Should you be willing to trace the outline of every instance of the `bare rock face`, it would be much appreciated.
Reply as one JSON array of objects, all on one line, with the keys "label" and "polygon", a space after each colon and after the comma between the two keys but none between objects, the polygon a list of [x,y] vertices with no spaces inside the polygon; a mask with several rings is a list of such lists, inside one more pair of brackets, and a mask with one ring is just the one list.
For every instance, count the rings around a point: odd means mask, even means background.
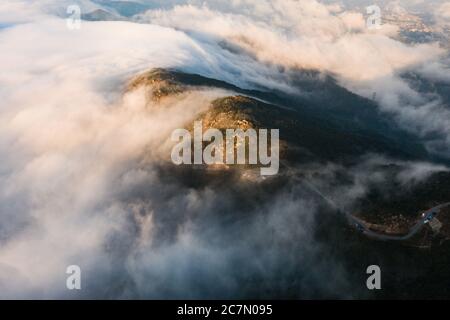
[{"label": "bare rock face", "polygon": [[131,91],[136,89],[140,87],[144,87],[148,88],[149,96],[153,101],[157,102],[165,97],[182,93],[188,88],[176,80],[174,75],[170,72],[163,69],[155,69],[150,71],[143,74],[137,76],[131,80],[127,87],[127,91]]},{"label": "bare rock face", "polygon": [[[280,157],[285,162],[301,163],[349,162],[366,153],[372,153],[404,156],[409,154],[409,150],[403,151],[399,142],[394,143],[391,138],[349,125],[343,125],[341,120],[335,123],[333,116],[338,111],[332,111],[330,117],[322,116],[319,110],[312,115],[304,101],[292,104],[280,104],[279,97],[267,92],[241,89],[228,83],[194,74],[190,74],[168,69],[154,69],[137,76],[128,83],[126,90],[130,91],[140,88],[145,88],[148,101],[157,105],[167,98],[175,98],[179,95],[195,90],[216,89],[226,90],[230,95],[213,101],[207,111],[202,113],[197,119],[203,121],[204,128],[229,129],[279,129],[280,135]],[[346,99],[355,99],[361,103],[360,99],[349,93]],[[192,129],[192,123],[186,123],[186,129]]]},{"label": "bare rock face", "polygon": [[[276,184],[290,179],[289,172],[297,172],[301,175],[317,176],[316,168],[320,168],[320,164],[331,163],[339,164],[342,170],[334,174],[327,183],[338,186],[352,182],[355,178],[345,170],[363,155],[372,153],[390,155],[391,149],[398,149],[390,139],[351,127],[333,123],[332,119],[309,115],[304,109],[278,103],[273,99],[262,97],[265,93],[240,89],[224,82],[192,74],[188,74],[172,70],[155,69],[132,78],[127,87],[128,91],[144,88],[148,100],[157,107],[164,106],[164,99],[173,99],[196,90],[225,89],[230,95],[213,100],[207,109],[197,115],[194,121],[201,121],[203,133],[210,128],[218,129],[224,136],[227,129],[242,130],[279,129],[280,139],[279,143],[280,175],[265,184]],[[447,200],[450,196],[448,185],[449,172],[441,172],[433,175],[425,181],[406,190],[393,178],[405,168],[401,166],[387,164],[376,169],[388,176],[382,187],[378,185],[370,186],[365,196],[355,203],[354,214],[365,220],[374,230],[397,234],[405,233],[417,220],[417,215],[424,210]],[[261,182],[259,173],[252,179],[252,172],[259,172],[260,165],[252,165],[230,166],[222,164],[218,165],[188,166],[173,169],[173,166],[163,169],[185,180],[188,185],[195,181],[197,187],[214,184],[220,181],[232,181],[232,185],[239,179],[238,185],[242,185],[244,176],[249,189],[255,188],[255,182]],[[408,243],[414,246],[428,236],[420,234]],[[189,122],[183,126],[193,134],[195,122]],[[447,223],[444,223],[441,234],[447,234]],[[209,143],[203,142],[203,148]]]},{"label": "bare rock face", "polygon": [[[290,118],[291,114],[288,110],[280,110],[280,106],[270,105],[248,96],[237,94],[213,100],[208,110],[202,113],[197,117],[196,121],[201,121],[203,125],[203,131],[213,128],[222,131],[225,136],[226,129],[240,129],[244,131],[251,129],[257,131],[260,129],[283,129],[291,122]],[[163,69],[155,69],[138,76],[132,79],[128,85],[127,91],[131,91],[144,86],[148,99],[157,104],[169,97],[175,97],[185,92],[202,89],[206,87],[217,88],[218,83],[212,80],[194,75],[190,76],[186,74]],[[286,157],[287,144],[286,140],[280,136],[280,156]],[[185,128],[193,132],[193,123],[186,123]],[[234,94],[231,90],[229,94]]]}]

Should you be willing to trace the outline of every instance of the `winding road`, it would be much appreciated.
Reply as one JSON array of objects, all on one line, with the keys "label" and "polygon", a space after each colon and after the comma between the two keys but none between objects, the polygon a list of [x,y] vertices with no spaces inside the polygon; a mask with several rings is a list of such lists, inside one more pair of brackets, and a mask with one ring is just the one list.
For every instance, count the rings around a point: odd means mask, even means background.
[{"label": "winding road", "polygon": [[344,213],[350,224],[353,226],[363,234],[369,237],[374,239],[387,241],[389,240],[396,241],[402,241],[407,240],[411,238],[415,235],[429,222],[434,218],[436,214],[440,212],[442,208],[450,207],[450,202],[439,205],[428,210],[422,213],[421,218],[413,227],[411,227],[408,233],[404,235],[389,235],[375,232],[371,230],[367,227],[365,222],[339,207],[336,203],[326,196],[307,179],[305,178],[299,179],[301,178],[296,177],[296,179],[307,185],[312,191],[318,195],[331,206],[340,212]]},{"label": "winding road", "polygon": [[372,238],[380,240],[389,240],[400,241],[407,240],[411,238],[419,232],[428,222],[432,220],[437,213],[442,209],[450,206],[450,202],[432,208],[426,211],[422,214],[422,218],[412,227],[410,229],[408,233],[404,235],[398,236],[382,234],[377,233],[371,230],[366,227],[364,222],[354,216],[350,214],[346,213],[346,215],[350,223],[354,225],[360,232]]}]

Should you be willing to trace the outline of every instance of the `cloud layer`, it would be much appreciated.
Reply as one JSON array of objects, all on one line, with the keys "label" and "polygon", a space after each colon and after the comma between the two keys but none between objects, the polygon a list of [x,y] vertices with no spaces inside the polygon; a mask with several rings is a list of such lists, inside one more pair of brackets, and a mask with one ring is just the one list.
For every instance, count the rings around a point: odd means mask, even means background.
[{"label": "cloud layer", "polygon": [[[62,16],[69,1],[7,1],[0,5],[0,47],[0,244],[0,298],[104,297],[109,298],[149,297],[195,298],[216,297],[231,298],[243,292],[254,297],[271,297],[275,294],[300,297],[351,297],[347,271],[336,258],[322,259],[327,250],[314,239],[315,214],[322,207],[315,198],[289,180],[275,192],[257,184],[257,190],[243,182],[198,188],[161,174],[161,167],[170,155],[167,139],[171,131],[194,119],[215,98],[227,94],[216,90],[201,90],[166,100],[162,106],[148,105],[142,90],[123,95],[127,80],[139,72],[155,67],[176,68],[224,80],[243,87],[261,87],[302,94],[284,75],[286,69],[313,69],[334,75],[344,87],[370,98],[376,91],[380,109],[393,115],[401,125],[424,137],[431,133],[438,134],[428,141],[430,149],[450,158],[450,112],[439,95],[423,95],[399,75],[411,69],[427,77],[448,83],[446,52],[436,44],[407,45],[391,38],[398,29],[387,25],[378,31],[365,30],[365,16],[333,4],[325,5],[315,1],[210,1],[204,6],[203,1],[143,2],[156,8],[133,18],[135,22],[82,22],[81,30],[68,30]],[[85,279],[85,290],[75,294],[65,289],[65,268],[71,264],[81,265]],[[348,190],[347,205],[364,192],[365,180],[357,178],[352,190]],[[406,169],[418,177],[438,169],[429,164],[413,164]],[[103,8],[99,2],[75,1],[86,11]],[[298,279],[295,289],[287,289],[292,278]]]}]

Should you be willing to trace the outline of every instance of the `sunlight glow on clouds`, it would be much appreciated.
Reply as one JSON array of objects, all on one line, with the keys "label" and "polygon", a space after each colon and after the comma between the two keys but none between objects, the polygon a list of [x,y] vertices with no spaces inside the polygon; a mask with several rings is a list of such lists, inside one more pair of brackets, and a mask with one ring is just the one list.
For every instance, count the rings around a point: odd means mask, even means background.
[{"label": "sunlight glow on clouds", "polygon": [[[278,239],[284,249],[276,253],[278,243],[267,243],[270,252],[248,268],[258,270],[267,265],[270,271],[278,270],[273,257],[283,259],[291,245],[303,259],[321,260],[307,241],[314,218],[303,213],[315,211],[316,204],[287,194],[277,195],[274,204],[262,207],[269,224],[251,220],[249,233],[244,235],[249,247],[230,248],[226,237],[217,239],[218,249],[206,236],[198,235],[190,220],[207,220],[205,212],[214,211],[232,197],[209,189],[198,191],[161,181],[153,169],[170,154],[165,141],[172,129],[182,126],[207,108],[210,101],[226,94],[216,90],[200,90],[169,101],[158,110],[148,111],[142,90],[122,95],[127,81],[136,74],[154,67],[175,68],[224,80],[247,88],[260,87],[302,93],[283,77],[286,69],[313,69],[334,75],[341,85],[358,94],[371,98],[375,91],[381,110],[391,113],[401,125],[420,135],[437,132],[445,137],[438,140],[440,151],[445,157],[450,158],[450,112],[437,97],[423,97],[398,75],[405,70],[418,70],[424,74],[445,75],[448,71],[447,52],[436,44],[408,45],[393,39],[399,29],[389,25],[376,32],[365,30],[365,18],[361,13],[346,11],[339,5],[325,5],[315,1],[266,0],[216,1],[178,1],[164,2],[163,9],[152,9],[134,18],[134,22],[82,22],[81,30],[69,31],[63,18],[67,4],[77,3],[87,12],[103,7],[91,1],[21,1],[2,0],[0,4],[0,24],[12,24],[9,28],[0,29],[0,243],[0,297],[59,297],[68,294],[60,284],[64,268],[75,261],[94,274],[109,269],[113,258],[123,275],[132,269],[137,281],[145,277],[154,280],[155,289],[170,277],[179,277],[180,293],[172,287],[163,292],[172,297],[188,294],[193,285],[189,280],[200,268],[221,289],[231,292],[237,287],[233,281],[220,280],[234,267],[228,258],[246,256],[270,228],[287,232]],[[152,252],[152,232],[159,227],[153,220],[162,210],[181,223],[174,227],[177,241]],[[126,202],[127,197],[140,187],[146,191],[147,201]],[[157,290],[146,288],[138,281],[137,291],[145,296],[158,296]],[[425,175],[437,168],[424,164],[409,170]],[[346,286],[328,279],[332,284],[318,289],[333,291],[334,286]],[[195,257],[208,261],[200,266],[195,264]],[[106,244],[115,243],[116,236],[120,245],[111,249]],[[233,202],[230,209],[238,211],[241,207]],[[449,83],[449,78],[442,76],[441,80]],[[150,4],[164,1],[142,1]],[[301,220],[301,227],[292,227]],[[176,268],[184,263],[183,271]]]}]

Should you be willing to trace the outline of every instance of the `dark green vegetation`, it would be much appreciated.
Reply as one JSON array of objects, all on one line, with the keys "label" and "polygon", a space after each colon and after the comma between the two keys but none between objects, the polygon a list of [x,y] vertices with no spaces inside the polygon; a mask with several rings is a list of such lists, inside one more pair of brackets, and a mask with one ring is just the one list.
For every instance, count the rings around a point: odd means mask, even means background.
[{"label": "dark green vegetation", "polygon": [[[175,96],[189,90],[194,90],[205,87],[226,89],[237,94],[214,100],[210,108],[199,116],[197,120],[203,120],[205,127],[222,129],[231,128],[245,129],[274,128],[280,129],[281,151],[281,162],[289,167],[298,164],[336,163],[344,167],[327,183],[336,186],[354,183],[352,175],[344,171],[345,167],[353,165],[361,161],[361,157],[368,154],[375,154],[394,159],[412,161],[438,161],[422,147],[420,139],[400,129],[384,115],[378,112],[373,102],[358,96],[338,86],[332,78],[312,71],[304,71],[287,75],[293,86],[299,88],[300,95],[292,96],[273,91],[246,90],[219,80],[172,70],[155,69],[135,77],[128,85],[127,90],[132,90],[142,86],[148,87],[150,98],[156,103],[167,96]],[[417,182],[413,180],[407,185],[397,179],[405,168],[397,164],[387,163],[371,169],[380,173],[385,177],[384,181],[368,185],[367,197],[360,199],[355,210],[364,217],[378,223],[388,215],[404,216],[412,222],[420,212],[450,199],[450,174],[446,172],[437,172],[424,181]],[[193,124],[185,124],[189,129]]]},{"label": "dark green vegetation", "polygon": [[318,161],[351,162],[357,157],[369,153],[377,153],[402,159],[415,160],[424,160],[430,157],[417,138],[401,130],[390,120],[378,112],[373,102],[355,95],[340,87],[329,77],[322,78],[319,74],[308,72],[290,76],[293,85],[301,88],[302,95],[290,96],[280,92],[269,92],[242,89],[222,81],[185,73],[160,69],[155,69],[133,79],[128,86],[129,90],[148,85],[151,89],[151,98],[156,101],[167,96],[175,95],[187,90],[203,87],[219,88],[234,91],[236,95],[214,101],[209,111],[203,117],[209,119],[229,118],[228,127],[234,128],[231,120],[236,123],[241,120],[247,121],[249,127],[258,128],[280,128],[280,139],[287,142],[289,146],[286,160],[303,162]]},{"label": "dark green vegetation", "polygon": [[438,172],[433,174],[427,179],[415,183],[411,180],[411,185],[405,185],[393,178],[400,168],[394,166],[388,168],[392,173],[386,181],[381,185],[373,186],[370,190],[366,198],[361,201],[359,205],[365,217],[381,216],[385,216],[393,213],[414,219],[421,213],[428,209],[447,202],[450,198],[450,172]]},{"label": "dark green vegetation", "polygon": [[[236,276],[241,285],[240,298],[328,298],[342,297],[339,292],[350,292],[348,297],[371,298],[441,298],[450,296],[447,281],[450,277],[448,248],[449,244],[427,231],[407,243],[374,241],[360,234],[335,210],[328,205],[314,192],[297,180],[292,179],[292,168],[297,169],[295,175],[312,177],[327,191],[335,195],[357,182],[352,168],[361,163],[364,155],[377,154],[389,159],[385,164],[368,167],[359,174],[383,176],[366,183],[367,193],[361,194],[349,209],[372,223],[381,224],[397,221],[406,229],[415,222],[421,212],[438,204],[450,201],[450,173],[443,171],[434,173],[423,181],[403,182],[399,177],[405,168],[401,161],[428,161],[446,164],[445,160],[435,158],[426,151],[420,139],[401,129],[388,117],[379,112],[374,102],[355,95],[339,86],[331,77],[308,71],[286,74],[292,86],[299,89],[300,95],[291,95],[262,88],[246,90],[218,80],[171,70],[156,69],[137,77],[130,82],[128,91],[144,85],[149,87],[149,98],[157,104],[167,97],[175,97],[187,91],[202,88],[221,88],[235,93],[212,102],[210,108],[199,116],[206,126],[220,129],[229,128],[280,128],[282,168],[279,175],[267,180],[244,180],[233,170],[206,172],[188,167],[161,166],[161,176],[168,182],[181,183],[189,188],[213,190],[227,199],[214,208],[214,214],[202,217],[199,229],[211,230],[210,241],[220,247],[215,231],[220,230],[225,236],[225,243],[230,246],[248,245],[253,252],[266,251],[276,256],[281,251],[288,263],[281,268],[275,264],[269,278],[266,273],[244,273]],[[297,227],[305,224],[303,215],[291,217],[283,230],[272,228],[264,209],[283,193],[289,194],[289,201],[301,199],[320,204],[315,212],[311,243],[321,248],[322,256],[314,257],[311,262],[318,271],[311,280],[304,270],[300,256],[304,249]],[[366,288],[366,267],[372,264],[380,265],[383,273],[381,292],[369,292]],[[173,225],[160,239],[167,239],[168,234],[174,237],[183,221],[183,212],[175,212],[179,216],[168,215],[155,217],[155,223],[162,226]],[[256,243],[245,235],[253,217],[266,222],[260,225],[265,236],[264,243]],[[336,274],[336,282],[327,288],[303,287],[305,282],[317,283],[322,276],[329,281],[330,271],[325,270],[326,261],[341,261],[331,266],[331,274]],[[331,173],[326,172],[325,165],[332,163],[341,169]],[[417,249],[424,241],[432,246],[425,249]],[[237,270],[243,271],[239,261],[234,261]],[[289,236],[281,237],[282,232],[288,232]],[[348,280],[340,283],[339,277]],[[225,294],[222,298],[231,298]]]}]

